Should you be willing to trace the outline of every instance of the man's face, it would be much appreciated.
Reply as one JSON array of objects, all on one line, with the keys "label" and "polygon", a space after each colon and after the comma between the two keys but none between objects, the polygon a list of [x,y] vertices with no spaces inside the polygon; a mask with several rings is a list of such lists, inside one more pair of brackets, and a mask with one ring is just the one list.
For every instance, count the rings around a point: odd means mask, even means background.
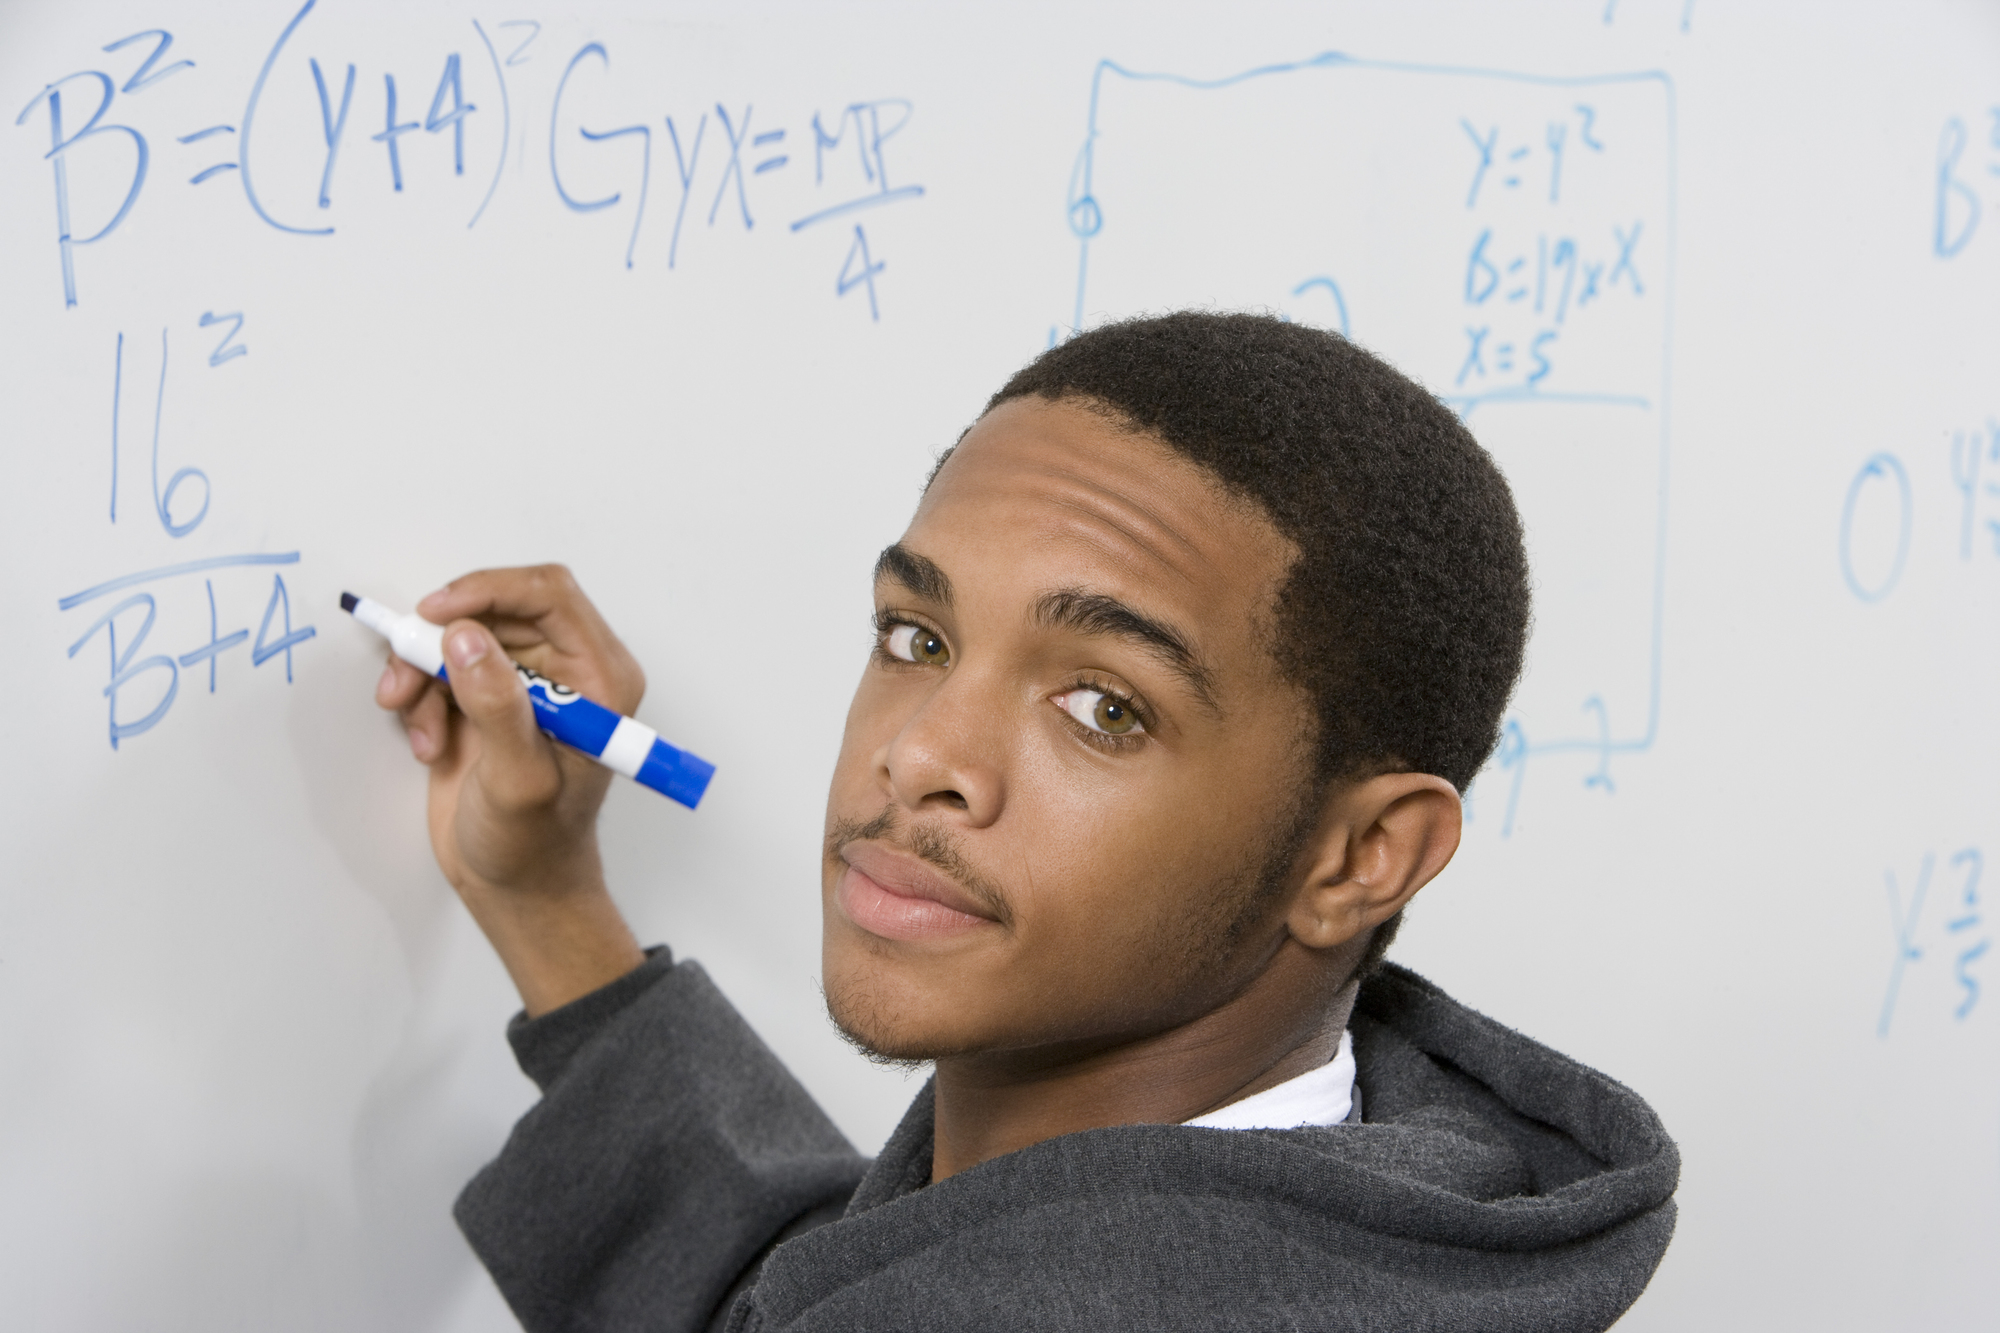
[{"label": "man's face", "polygon": [[1122,431],[1082,406],[1022,398],[999,406],[974,426],[932,483],[903,539],[884,556],[875,585],[879,640],[852,704],[830,793],[824,884],[824,984],[833,1018],[858,1043],[887,1057],[922,1058],[1056,1046],[1081,1051],[1163,1031],[1214,1009],[1248,982],[1279,947],[1282,907],[1259,891],[1268,861],[1295,825],[1313,719],[1306,695],[1280,678],[1272,658],[1272,599],[1296,552],[1263,515],[1161,444]]}]

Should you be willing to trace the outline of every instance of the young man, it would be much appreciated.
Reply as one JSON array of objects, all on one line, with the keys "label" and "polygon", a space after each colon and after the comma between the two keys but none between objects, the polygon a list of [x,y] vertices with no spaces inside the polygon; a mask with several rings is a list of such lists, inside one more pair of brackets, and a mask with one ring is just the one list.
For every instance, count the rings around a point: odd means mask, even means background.
[{"label": "young man", "polygon": [[393,660],[378,692],[431,770],[429,822],[439,862],[507,965],[526,1003],[508,1035],[544,1098],[458,1202],[459,1222],[528,1329],[793,1330],[962,1329],[1603,1329],[1638,1297],[1671,1236],[1678,1156],[1655,1116],[1627,1089],[1463,1008],[1410,972],[1377,964],[1404,906],[1455,852],[1462,792],[1490,752],[1522,658],[1529,598],[1519,522],[1503,478],[1455,417],[1420,388],[1340,337],[1263,317],[1187,313],[1102,327],[1048,351],[1005,386],[935,471],[911,525],[876,565],[877,646],[857,688],[829,795],[823,875],[824,985],[833,1021],[874,1058],[934,1064],[936,1074],[873,1163],[856,1153],[693,964],[639,949],[606,894],[593,833],[606,772],[543,739],[506,654],[628,713],[644,691],[641,671],[561,568],[471,574],[419,605],[446,633],[451,692]]}]

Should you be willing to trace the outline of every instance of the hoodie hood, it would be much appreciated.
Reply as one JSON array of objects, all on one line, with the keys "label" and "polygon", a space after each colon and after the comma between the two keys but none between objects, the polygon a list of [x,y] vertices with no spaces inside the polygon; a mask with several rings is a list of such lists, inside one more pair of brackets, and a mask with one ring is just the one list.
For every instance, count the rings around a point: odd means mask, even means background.
[{"label": "hoodie hood", "polygon": [[1288,1130],[1225,1130],[1153,1124],[1094,1130],[1046,1141],[930,1184],[934,1106],[930,1087],[921,1093],[854,1195],[841,1225],[811,1231],[778,1247],[731,1324],[738,1329],[1255,1329],[1596,1330],[1609,1326],[1642,1292],[1672,1236],[1679,1156],[1656,1115],[1627,1088],[1467,1009],[1412,972],[1390,965],[1364,984],[1351,1022],[1363,1116],[1359,1122]]}]

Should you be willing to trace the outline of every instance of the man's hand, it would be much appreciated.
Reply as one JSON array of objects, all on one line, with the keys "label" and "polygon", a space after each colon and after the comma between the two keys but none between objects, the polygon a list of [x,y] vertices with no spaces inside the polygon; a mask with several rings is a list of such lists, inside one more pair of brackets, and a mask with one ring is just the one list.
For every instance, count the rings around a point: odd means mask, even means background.
[{"label": "man's hand", "polygon": [[515,660],[627,716],[637,708],[646,686],[641,669],[562,565],[470,573],[420,601],[417,612],[443,625],[449,687],[392,656],[375,692],[378,705],[400,714],[415,757],[429,766],[428,826],[438,863],[498,952],[532,1017],[586,994],[638,966],[644,957],[604,887],[595,823],[612,774],[586,757],[559,746],[540,733]]}]

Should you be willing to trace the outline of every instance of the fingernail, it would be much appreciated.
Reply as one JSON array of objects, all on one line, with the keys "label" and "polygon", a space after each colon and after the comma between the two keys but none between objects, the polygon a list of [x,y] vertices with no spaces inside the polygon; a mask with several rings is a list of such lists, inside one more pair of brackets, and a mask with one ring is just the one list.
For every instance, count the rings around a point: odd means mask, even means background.
[{"label": "fingernail", "polygon": [[414,756],[420,761],[427,762],[432,756],[434,748],[431,738],[425,731],[411,731],[410,736],[410,743]]},{"label": "fingernail", "polygon": [[462,668],[469,667],[483,659],[487,651],[483,636],[473,629],[465,629],[451,636],[447,647],[453,665]]},{"label": "fingernail", "polygon": [[393,665],[385,663],[385,668],[378,682],[378,693],[389,689],[393,686],[396,675]]}]

